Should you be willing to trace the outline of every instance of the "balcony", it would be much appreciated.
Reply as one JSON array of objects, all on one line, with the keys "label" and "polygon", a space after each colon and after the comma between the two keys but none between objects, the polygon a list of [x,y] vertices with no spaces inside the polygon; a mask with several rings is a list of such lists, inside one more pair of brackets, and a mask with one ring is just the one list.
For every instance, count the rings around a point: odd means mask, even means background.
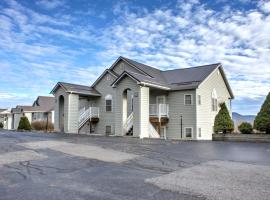
[{"label": "balcony", "polygon": [[150,104],[149,107],[149,112],[150,122],[155,123],[159,122],[164,123],[168,123],[169,117],[169,105],[167,104]]}]

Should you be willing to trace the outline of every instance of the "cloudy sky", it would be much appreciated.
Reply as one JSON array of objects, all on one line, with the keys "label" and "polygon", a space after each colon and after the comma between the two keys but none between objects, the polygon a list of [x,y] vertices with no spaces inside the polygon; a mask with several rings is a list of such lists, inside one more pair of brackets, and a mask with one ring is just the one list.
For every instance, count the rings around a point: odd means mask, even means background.
[{"label": "cloudy sky", "polygon": [[90,85],[104,69],[109,67],[117,57],[121,55],[156,67],[162,70],[187,67],[219,62],[223,64],[236,98],[233,103],[234,111],[244,114],[256,114],[270,88],[270,2],[262,0],[257,1],[251,0],[219,0],[215,1],[191,0],[180,0],[176,1],[160,0],[143,1],[137,0],[124,1],[104,0],[42,0],[38,1],[22,0],[0,0],[0,107],[11,107],[20,104],[31,104],[37,95],[48,95],[53,86],[59,81],[69,82]]}]

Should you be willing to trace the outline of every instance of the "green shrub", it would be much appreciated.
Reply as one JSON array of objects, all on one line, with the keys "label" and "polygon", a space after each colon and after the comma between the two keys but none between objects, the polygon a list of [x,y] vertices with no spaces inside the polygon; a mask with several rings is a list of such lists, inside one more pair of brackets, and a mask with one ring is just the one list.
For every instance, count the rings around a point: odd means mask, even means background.
[{"label": "green shrub", "polygon": [[238,127],[239,131],[243,134],[251,134],[253,130],[253,128],[251,124],[247,122],[245,122],[241,123]]},{"label": "green shrub", "polygon": [[264,132],[266,132],[266,134],[270,134],[270,92],[267,97],[255,119],[254,124],[254,128],[257,130]]},{"label": "green shrub", "polygon": [[1,130],[4,126],[2,122],[0,122],[0,128]]},{"label": "green shrub", "polygon": [[214,127],[214,132],[217,133],[221,132],[225,134],[225,133],[230,132],[232,132],[234,128],[234,125],[233,120],[232,120],[226,105],[227,104],[224,103],[220,104],[220,106],[221,108],[215,118]]},{"label": "green shrub", "polygon": [[31,126],[27,117],[24,116],[20,118],[19,127],[18,125],[18,130],[31,130]]},{"label": "green shrub", "polygon": [[54,124],[50,122],[49,121],[47,125],[47,121],[45,120],[42,121],[33,121],[31,125],[34,130],[43,131],[47,131],[45,130],[52,131],[54,130]]}]

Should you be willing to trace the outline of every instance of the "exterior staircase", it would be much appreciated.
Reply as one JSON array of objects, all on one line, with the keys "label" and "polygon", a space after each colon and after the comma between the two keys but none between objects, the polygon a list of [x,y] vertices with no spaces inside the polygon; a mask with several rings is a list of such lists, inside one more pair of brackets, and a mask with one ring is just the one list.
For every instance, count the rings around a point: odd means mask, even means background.
[{"label": "exterior staircase", "polygon": [[124,130],[127,136],[128,135],[133,135],[133,120],[134,116],[133,111],[128,117],[125,124],[124,125]]},{"label": "exterior staircase", "polygon": [[159,134],[151,123],[149,121],[149,137],[152,138],[160,138],[160,135]]},{"label": "exterior staircase", "polygon": [[90,122],[92,118],[99,118],[99,108],[97,107],[90,107],[86,109],[85,108],[85,107],[79,111],[79,120],[78,118],[79,128],[78,126],[79,130],[86,122],[90,120]]}]

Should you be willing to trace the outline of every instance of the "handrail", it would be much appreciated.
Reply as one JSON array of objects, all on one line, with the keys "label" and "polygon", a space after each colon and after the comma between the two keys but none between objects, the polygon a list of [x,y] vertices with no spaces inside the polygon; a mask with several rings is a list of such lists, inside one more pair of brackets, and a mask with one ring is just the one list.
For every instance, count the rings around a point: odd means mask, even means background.
[{"label": "handrail", "polygon": [[128,117],[125,123],[123,129],[124,127],[125,132],[128,132],[129,130],[133,125],[133,121],[134,113],[132,112]]},{"label": "handrail", "polygon": [[149,115],[152,116],[156,116],[160,117],[165,116],[169,117],[169,105],[167,104],[149,104]]},{"label": "handrail", "polygon": [[93,117],[99,117],[99,107],[90,107],[86,109],[84,108],[86,107],[82,108],[79,112],[79,116],[78,120],[79,124],[79,128],[88,120],[92,118]]},{"label": "handrail", "polygon": [[150,122],[149,123],[149,127],[148,125],[149,129],[149,137],[152,138],[160,138],[160,136],[156,130]]}]

